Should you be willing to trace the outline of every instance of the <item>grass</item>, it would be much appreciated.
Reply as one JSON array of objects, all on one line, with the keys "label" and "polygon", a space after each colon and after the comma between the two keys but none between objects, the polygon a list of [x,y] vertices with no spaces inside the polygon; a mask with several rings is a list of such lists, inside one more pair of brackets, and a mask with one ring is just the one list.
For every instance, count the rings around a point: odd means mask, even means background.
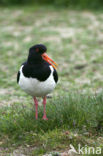
[{"label": "grass", "polygon": [[[6,109],[4,106],[4,111],[2,108],[1,112],[3,120],[1,120],[1,131],[7,134],[9,134],[10,132],[11,135],[16,132],[18,135],[27,131],[27,132],[33,130],[31,131],[37,132],[42,131],[47,132],[45,131],[56,129],[54,128],[59,128],[63,126],[67,126],[69,128],[73,128],[75,127],[81,129],[85,126],[89,128],[93,127],[95,128],[102,129],[102,125],[100,126],[101,121],[102,123],[102,108],[103,100],[102,95],[100,95],[95,97],[83,96],[85,95],[78,96],[78,92],[76,96],[76,94],[67,95],[67,96],[61,98],[55,99],[48,104],[47,107],[47,113],[50,121],[48,121],[46,122],[40,119],[40,121],[38,121],[34,120],[34,111],[33,106],[29,106],[29,107],[24,105],[16,104],[12,106],[12,109],[7,107]],[[42,109],[40,106],[39,115],[41,119],[42,117]],[[91,108],[91,114],[88,114],[90,110]],[[52,102],[52,106],[51,104]],[[8,128],[7,126],[8,124]]]},{"label": "grass", "polygon": [[[103,56],[102,52],[103,46],[102,42],[103,38],[102,32],[103,30],[103,15],[102,11],[78,11],[62,9],[56,9],[52,7],[32,7],[18,7],[0,8],[0,81],[0,149],[1,155],[10,155],[15,152],[21,154],[37,156],[54,151],[63,152],[69,150],[71,143],[77,150],[79,142],[83,146],[86,144],[94,147],[99,146],[103,147],[103,114],[102,116],[103,108],[103,92],[102,88],[103,82],[103,72],[102,68],[103,62]],[[31,97],[27,96],[19,87],[16,83],[16,74],[22,62],[24,62],[27,57],[29,47],[37,43],[44,43],[48,48],[48,53],[59,65],[58,71],[59,75],[59,82],[55,91],[51,95],[52,99],[48,99],[47,108],[48,121],[42,121],[42,106],[39,107],[39,119],[37,122],[34,118],[35,111]],[[39,99],[39,103],[41,104],[41,99]]]},{"label": "grass", "polygon": [[[34,114],[35,114],[32,104],[31,106],[24,105],[20,105],[18,102],[9,108],[7,107],[2,108],[0,114],[1,114],[0,119],[0,134],[3,140],[2,145],[4,148],[8,148],[11,152],[15,147],[21,146],[20,145],[32,147],[32,146],[36,148],[31,150],[32,151],[32,155],[42,154],[48,152],[52,150],[57,150],[61,151],[65,149],[69,148],[69,144],[73,144],[77,149],[77,145],[80,143],[85,146],[85,144],[95,147],[98,145],[100,146],[102,144],[98,141],[94,142],[90,140],[97,139],[99,135],[102,137],[103,123],[103,113],[102,115],[103,110],[102,109],[103,99],[102,95],[92,96],[87,96],[82,94],[80,95],[77,91],[75,94],[73,93],[68,96],[68,93],[65,97],[60,97],[49,101],[48,105],[47,106],[47,112],[49,120],[48,121],[44,121],[40,118],[42,118],[42,109],[40,106],[39,113],[39,119],[37,122],[34,118]],[[91,136],[91,139],[88,138]],[[13,145],[13,147],[10,146]],[[4,137],[6,136],[7,138]]]}]

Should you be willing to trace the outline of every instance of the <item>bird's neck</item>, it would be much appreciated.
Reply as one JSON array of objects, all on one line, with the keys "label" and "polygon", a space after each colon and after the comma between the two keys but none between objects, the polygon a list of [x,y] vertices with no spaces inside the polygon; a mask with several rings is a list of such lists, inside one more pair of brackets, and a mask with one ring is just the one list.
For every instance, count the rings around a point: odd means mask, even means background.
[{"label": "bird's neck", "polygon": [[41,58],[43,57],[35,58],[37,57],[34,58],[30,56],[28,56],[27,63],[33,65],[37,64],[41,64],[45,61]]}]

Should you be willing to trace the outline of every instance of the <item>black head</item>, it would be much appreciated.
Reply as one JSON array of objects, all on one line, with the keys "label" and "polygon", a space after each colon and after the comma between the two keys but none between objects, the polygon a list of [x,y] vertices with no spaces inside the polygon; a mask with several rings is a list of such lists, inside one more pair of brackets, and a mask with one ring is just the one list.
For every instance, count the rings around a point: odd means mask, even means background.
[{"label": "black head", "polygon": [[35,63],[39,62],[39,64],[42,60],[43,62],[42,56],[41,55],[47,51],[47,49],[45,45],[41,44],[37,44],[37,45],[32,46],[29,50],[28,62],[31,63]]},{"label": "black head", "polygon": [[45,45],[41,44],[38,44],[33,46],[29,49],[29,53],[30,53],[34,52],[32,53],[37,52],[41,54],[42,54],[47,51],[47,49]]}]

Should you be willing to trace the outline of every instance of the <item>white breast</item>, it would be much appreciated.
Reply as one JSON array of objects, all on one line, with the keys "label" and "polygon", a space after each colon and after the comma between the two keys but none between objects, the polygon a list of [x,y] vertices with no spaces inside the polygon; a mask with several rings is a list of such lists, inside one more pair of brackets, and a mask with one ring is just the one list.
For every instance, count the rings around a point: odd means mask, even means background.
[{"label": "white breast", "polygon": [[34,78],[27,78],[23,75],[22,70],[23,66],[21,66],[20,71],[20,75],[19,84],[20,86],[24,91],[32,96],[42,97],[48,94],[53,91],[56,85],[56,84],[53,77],[53,72],[54,70],[52,66],[50,66],[51,72],[51,73],[47,80],[42,82],[41,82]]}]

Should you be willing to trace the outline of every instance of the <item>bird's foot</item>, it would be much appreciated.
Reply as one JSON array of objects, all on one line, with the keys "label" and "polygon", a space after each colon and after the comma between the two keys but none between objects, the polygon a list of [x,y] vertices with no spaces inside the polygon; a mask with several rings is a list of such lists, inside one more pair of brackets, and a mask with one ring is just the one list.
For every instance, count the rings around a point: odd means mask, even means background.
[{"label": "bird's foot", "polygon": [[45,114],[43,117],[43,120],[48,120],[48,119]]}]

